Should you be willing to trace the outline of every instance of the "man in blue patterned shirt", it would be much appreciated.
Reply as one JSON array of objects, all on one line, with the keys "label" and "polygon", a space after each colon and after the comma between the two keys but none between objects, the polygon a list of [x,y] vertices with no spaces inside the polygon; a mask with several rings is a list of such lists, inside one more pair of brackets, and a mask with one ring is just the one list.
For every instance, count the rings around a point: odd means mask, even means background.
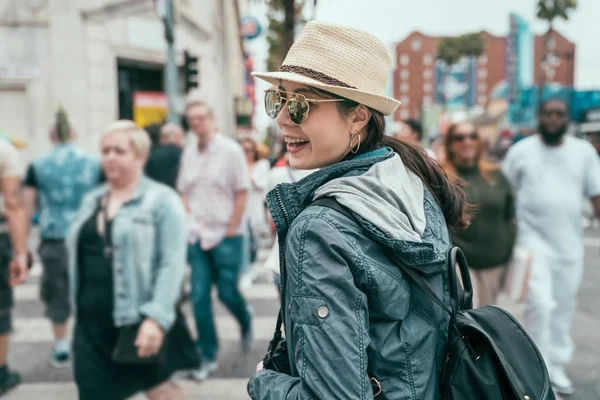
[{"label": "man in blue patterned shirt", "polygon": [[70,223],[79,207],[84,195],[91,189],[97,186],[101,180],[101,169],[99,160],[77,147],[72,142],[74,135],[72,128],[65,120],[66,116],[59,111],[57,122],[50,130],[51,141],[56,145],[48,154],[33,161],[28,169],[24,183],[28,209],[31,216],[37,203],[40,216],[39,222],[41,237],[41,244],[39,248],[39,255],[44,269],[41,282],[40,295],[46,307],[45,314],[52,323],[56,341],[51,358],[51,364],[59,369],[70,365],[70,344],[67,338],[67,322],[71,312],[68,297],[68,274],[67,267],[68,259],[64,242]]}]

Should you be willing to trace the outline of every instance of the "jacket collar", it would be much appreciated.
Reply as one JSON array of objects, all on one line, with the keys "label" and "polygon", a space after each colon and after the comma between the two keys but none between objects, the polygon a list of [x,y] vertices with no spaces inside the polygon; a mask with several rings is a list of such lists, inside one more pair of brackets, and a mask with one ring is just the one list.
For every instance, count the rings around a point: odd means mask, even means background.
[{"label": "jacket collar", "polygon": [[312,201],[315,190],[332,180],[348,174],[360,175],[367,171],[372,165],[392,157],[394,154],[392,150],[388,148],[382,148],[356,156],[351,159],[342,161],[319,170],[311,174],[305,178],[293,184],[279,184],[272,191],[267,194],[267,203],[274,221],[279,237],[284,239],[291,223]]}]

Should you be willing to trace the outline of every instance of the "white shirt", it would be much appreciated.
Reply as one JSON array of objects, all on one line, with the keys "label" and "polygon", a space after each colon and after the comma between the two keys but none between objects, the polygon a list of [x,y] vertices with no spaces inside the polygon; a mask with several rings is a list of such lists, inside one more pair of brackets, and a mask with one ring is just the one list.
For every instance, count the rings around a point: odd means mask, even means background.
[{"label": "white shirt", "polygon": [[504,162],[503,169],[505,174],[515,191],[517,202],[518,235],[517,244],[534,252],[541,252],[545,256],[566,260],[571,260],[583,257],[584,248],[583,241],[582,216],[585,200],[600,195],[600,159],[592,145],[585,141],[569,135],[565,136],[564,141],[560,146],[553,147],[545,145],[539,136],[535,135],[520,141],[511,147]]},{"label": "white shirt", "polygon": [[[183,151],[177,185],[178,191],[186,197],[191,212],[190,243],[199,241],[203,250],[209,250],[217,246],[225,237],[234,208],[236,195],[239,191],[247,190],[249,186],[249,180],[245,155],[241,146],[235,141],[218,133],[205,149],[199,150],[195,143],[190,145]],[[245,225],[243,220],[238,229],[239,236],[245,234]]]}]

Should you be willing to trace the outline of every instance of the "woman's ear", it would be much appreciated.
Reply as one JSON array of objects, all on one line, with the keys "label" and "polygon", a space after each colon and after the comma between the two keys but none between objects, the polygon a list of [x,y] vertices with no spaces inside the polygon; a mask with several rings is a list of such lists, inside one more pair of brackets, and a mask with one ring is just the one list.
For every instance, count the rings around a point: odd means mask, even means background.
[{"label": "woman's ear", "polygon": [[350,117],[350,132],[362,132],[367,125],[371,117],[371,113],[366,106],[361,104],[355,108],[352,113]]}]

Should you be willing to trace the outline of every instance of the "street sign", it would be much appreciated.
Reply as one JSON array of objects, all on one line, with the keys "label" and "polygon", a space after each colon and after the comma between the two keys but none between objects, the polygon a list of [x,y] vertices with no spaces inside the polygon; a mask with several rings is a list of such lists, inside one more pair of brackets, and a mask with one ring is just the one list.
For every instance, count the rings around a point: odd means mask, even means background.
[{"label": "street sign", "polygon": [[249,16],[241,17],[240,25],[241,25],[240,29],[241,33],[243,39],[247,40],[251,40],[256,38],[260,36],[262,32],[262,28],[257,19],[253,17]]}]

